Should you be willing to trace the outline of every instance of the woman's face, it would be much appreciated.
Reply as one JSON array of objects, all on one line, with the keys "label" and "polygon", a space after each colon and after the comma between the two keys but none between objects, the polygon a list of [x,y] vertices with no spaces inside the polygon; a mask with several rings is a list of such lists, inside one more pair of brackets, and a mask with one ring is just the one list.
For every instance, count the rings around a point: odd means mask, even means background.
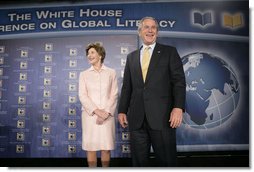
[{"label": "woman's face", "polygon": [[94,66],[95,65],[100,65],[101,63],[101,57],[98,53],[94,48],[90,48],[88,51],[87,58],[89,63]]}]

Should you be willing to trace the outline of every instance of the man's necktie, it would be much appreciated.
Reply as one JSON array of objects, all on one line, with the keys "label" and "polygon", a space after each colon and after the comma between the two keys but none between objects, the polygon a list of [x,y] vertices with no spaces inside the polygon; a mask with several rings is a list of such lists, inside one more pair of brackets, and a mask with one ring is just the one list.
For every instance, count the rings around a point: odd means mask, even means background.
[{"label": "man's necktie", "polygon": [[145,82],[148,69],[148,68],[150,61],[150,53],[149,51],[150,47],[146,47],[143,52],[142,63],[142,73],[144,82]]}]

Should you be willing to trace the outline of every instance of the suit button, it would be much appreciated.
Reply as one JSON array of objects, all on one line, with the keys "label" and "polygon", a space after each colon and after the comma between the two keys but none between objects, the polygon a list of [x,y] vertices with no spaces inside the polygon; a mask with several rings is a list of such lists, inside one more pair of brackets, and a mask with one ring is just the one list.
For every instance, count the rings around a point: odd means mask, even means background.
[{"label": "suit button", "polygon": [[147,87],[144,87],[144,91],[146,88]]}]

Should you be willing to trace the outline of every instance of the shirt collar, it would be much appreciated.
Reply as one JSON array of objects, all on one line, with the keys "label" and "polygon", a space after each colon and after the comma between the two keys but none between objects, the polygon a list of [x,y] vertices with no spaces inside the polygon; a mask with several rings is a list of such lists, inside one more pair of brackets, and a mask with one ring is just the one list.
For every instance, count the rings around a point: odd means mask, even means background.
[{"label": "shirt collar", "polygon": [[[153,50],[156,44],[156,42],[155,42],[152,44],[148,46],[151,47],[152,51]],[[147,47],[147,45],[143,44],[142,45],[142,49],[145,47]]]},{"label": "shirt collar", "polygon": [[[92,66],[87,70],[92,71],[96,71],[94,67],[95,66],[90,65]],[[105,70],[106,68],[106,67],[103,63],[102,66],[100,70],[101,72],[101,70]]]}]

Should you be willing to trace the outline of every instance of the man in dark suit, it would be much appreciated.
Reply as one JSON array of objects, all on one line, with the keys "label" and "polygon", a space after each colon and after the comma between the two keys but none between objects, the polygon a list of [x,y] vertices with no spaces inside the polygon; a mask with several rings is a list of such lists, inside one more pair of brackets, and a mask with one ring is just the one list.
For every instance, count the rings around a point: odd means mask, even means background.
[{"label": "man in dark suit", "polygon": [[156,42],[158,34],[158,23],[153,17],[146,17],[141,20],[138,30],[139,35],[143,42],[143,44],[141,48],[129,54],[128,54],[125,68],[120,100],[118,110],[118,119],[122,127],[126,127],[129,126],[131,147],[131,153],[133,166],[138,166],[142,167],[149,166],[149,162],[150,147],[152,146],[158,166],[176,166],[176,128],[180,126],[182,119],[185,103],[186,85],[182,62],[177,52],[176,48],[160,44]]}]

